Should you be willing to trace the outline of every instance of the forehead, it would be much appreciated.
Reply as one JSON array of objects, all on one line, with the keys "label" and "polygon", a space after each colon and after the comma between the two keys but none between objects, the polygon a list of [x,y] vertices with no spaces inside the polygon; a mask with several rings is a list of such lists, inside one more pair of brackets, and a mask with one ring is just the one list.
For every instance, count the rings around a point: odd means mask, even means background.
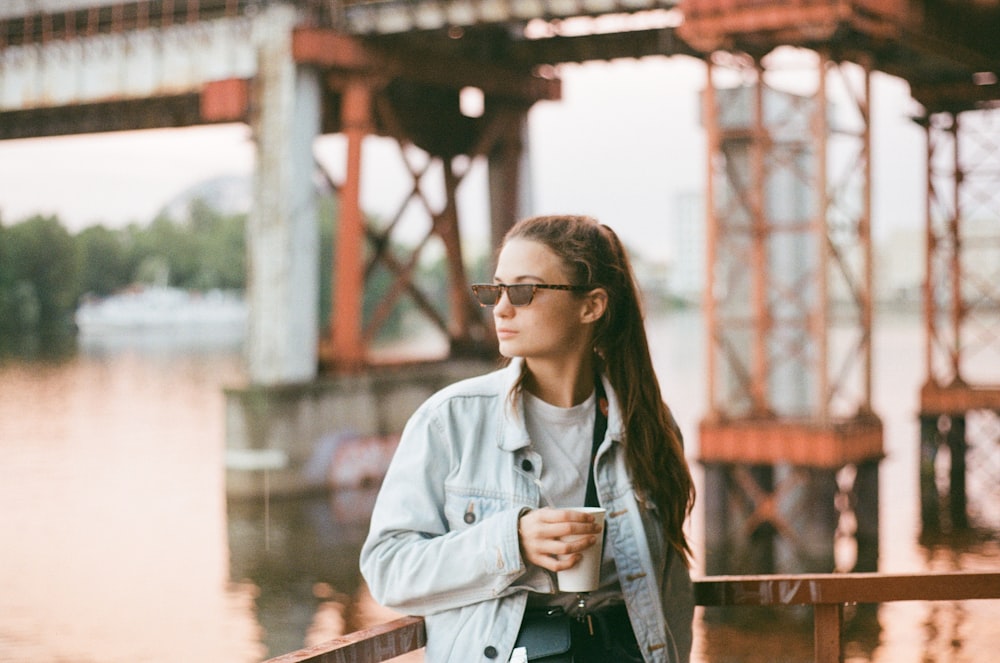
[{"label": "forehead", "polygon": [[517,238],[507,242],[500,251],[495,274],[496,279],[503,282],[516,282],[520,280],[540,280],[548,282],[565,279],[566,271],[562,261],[557,254],[544,244],[537,241]]}]

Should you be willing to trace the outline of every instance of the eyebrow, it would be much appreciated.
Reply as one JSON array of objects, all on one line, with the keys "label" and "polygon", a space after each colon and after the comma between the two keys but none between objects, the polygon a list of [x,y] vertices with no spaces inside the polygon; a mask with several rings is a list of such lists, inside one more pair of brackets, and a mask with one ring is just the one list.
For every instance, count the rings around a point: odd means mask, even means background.
[{"label": "eyebrow", "polygon": [[543,284],[546,283],[545,279],[535,275],[529,274],[517,276],[510,280],[504,280],[495,275],[493,279],[495,283],[509,283],[513,284],[517,283],[521,283],[527,280],[533,280]]}]

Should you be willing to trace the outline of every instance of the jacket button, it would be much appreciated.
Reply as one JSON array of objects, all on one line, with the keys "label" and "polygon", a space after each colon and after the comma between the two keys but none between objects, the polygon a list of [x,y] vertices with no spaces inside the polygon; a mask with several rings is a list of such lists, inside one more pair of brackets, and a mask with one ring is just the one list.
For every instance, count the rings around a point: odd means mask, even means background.
[{"label": "jacket button", "polygon": [[521,467],[524,471],[529,473],[533,471],[533,466],[532,462],[528,459],[523,459],[521,463]]},{"label": "jacket button", "polygon": [[484,655],[490,659],[494,659],[498,656],[498,652],[496,648],[492,646],[487,646],[484,650]]}]

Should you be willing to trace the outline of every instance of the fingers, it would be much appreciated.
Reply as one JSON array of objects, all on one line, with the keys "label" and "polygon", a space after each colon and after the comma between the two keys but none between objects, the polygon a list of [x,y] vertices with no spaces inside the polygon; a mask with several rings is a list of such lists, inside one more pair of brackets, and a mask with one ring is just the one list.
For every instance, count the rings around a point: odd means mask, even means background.
[{"label": "fingers", "polygon": [[547,556],[542,558],[537,565],[550,571],[557,572],[569,569],[576,565],[583,556],[577,554],[558,557],[553,557]]},{"label": "fingers", "polygon": [[522,545],[530,541],[533,547],[546,547],[545,553],[563,554],[584,549],[589,546],[574,546],[572,550],[552,550],[554,544],[561,543],[563,538],[597,534],[602,530],[591,515],[571,511],[543,508],[528,512],[520,518],[518,527]]},{"label": "fingers", "polygon": [[571,568],[577,564],[582,557],[580,552],[596,544],[596,536],[590,535],[585,535],[566,540],[545,540],[531,548],[531,553],[528,557],[528,561],[551,571],[559,571]]},{"label": "fingers", "polygon": [[559,571],[573,567],[580,559],[579,553],[595,544],[601,528],[590,514],[560,509],[544,508],[527,512],[519,518],[518,532],[523,556],[526,561],[551,571]]},{"label": "fingers", "polygon": [[593,515],[583,512],[545,507],[545,508],[531,510],[522,516],[520,521],[522,529],[529,529],[531,534],[544,536],[548,538],[558,538],[564,536],[599,533],[602,529],[595,521]]},{"label": "fingers", "polygon": [[530,552],[527,548],[525,551],[525,560],[530,563],[554,572],[565,570],[573,567],[579,562],[582,557],[579,553],[566,554],[544,553],[535,550]]}]

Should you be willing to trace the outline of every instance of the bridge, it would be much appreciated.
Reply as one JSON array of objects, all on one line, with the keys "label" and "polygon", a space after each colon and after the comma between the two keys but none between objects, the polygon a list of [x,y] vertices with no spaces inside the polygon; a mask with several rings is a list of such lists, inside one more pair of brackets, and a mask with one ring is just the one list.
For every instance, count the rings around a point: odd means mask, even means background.
[{"label": "bridge", "polygon": [[[829,505],[837,501],[836,473],[848,466],[856,470],[847,501],[857,505],[858,570],[874,570],[877,551],[878,462],[882,455],[882,425],[872,405],[871,73],[881,71],[907,81],[927,137],[925,328],[927,380],[921,395],[924,522],[931,528],[966,528],[966,455],[995,453],[1000,384],[995,358],[1000,300],[1000,171],[997,160],[1000,53],[1000,4],[994,0],[782,0],[410,0],[25,0],[0,6],[0,139],[236,122],[251,126],[257,149],[254,205],[248,221],[250,325],[246,363],[255,388],[278,389],[371,370],[370,344],[400,298],[406,297],[447,337],[451,359],[488,356],[492,350],[489,323],[469,298],[456,193],[474,160],[488,163],[491,234],[496,241],[524,211],[521,185],[527,111],[538,101],[560,99],[559,64],[681,54],[703,60],[706,73],[702,115],[708,138],[706,184],[707,285],[703,305],[707,325],[709,408],[699,430],[699,459],[706,469],[705,507],[719,527],[710,534],[709,573],[723,568],[734,546],[756,571],[778,571],[773,541],[780,538],[807,569],[831,569],[836,512],[797,521],[788,498]],[[368,227],[359,201],[365,138],[378,135],[396,140],[413,186],[386,227]],[[319,275],[312,141],[330,132],[343,134],[348,143],[343,181],[332,182],[339,197],[337,252],[333,274]],[[432,244],[442,248],[449,268],[447,293],[425,293],[413,277],[421,256]],[[390,248],[403,211],[415,208],[427,217],[426,235],[404,257]],[[380,268],[394,281],[369,319],[361,313],[366,277]],[[321,323],[315,310],[321,278],[332,282],[332,315]],[[945,494],[937,488],[937,458],[946,449],[951,461]],[[771,531],[760,546],[749,534]]]}]

